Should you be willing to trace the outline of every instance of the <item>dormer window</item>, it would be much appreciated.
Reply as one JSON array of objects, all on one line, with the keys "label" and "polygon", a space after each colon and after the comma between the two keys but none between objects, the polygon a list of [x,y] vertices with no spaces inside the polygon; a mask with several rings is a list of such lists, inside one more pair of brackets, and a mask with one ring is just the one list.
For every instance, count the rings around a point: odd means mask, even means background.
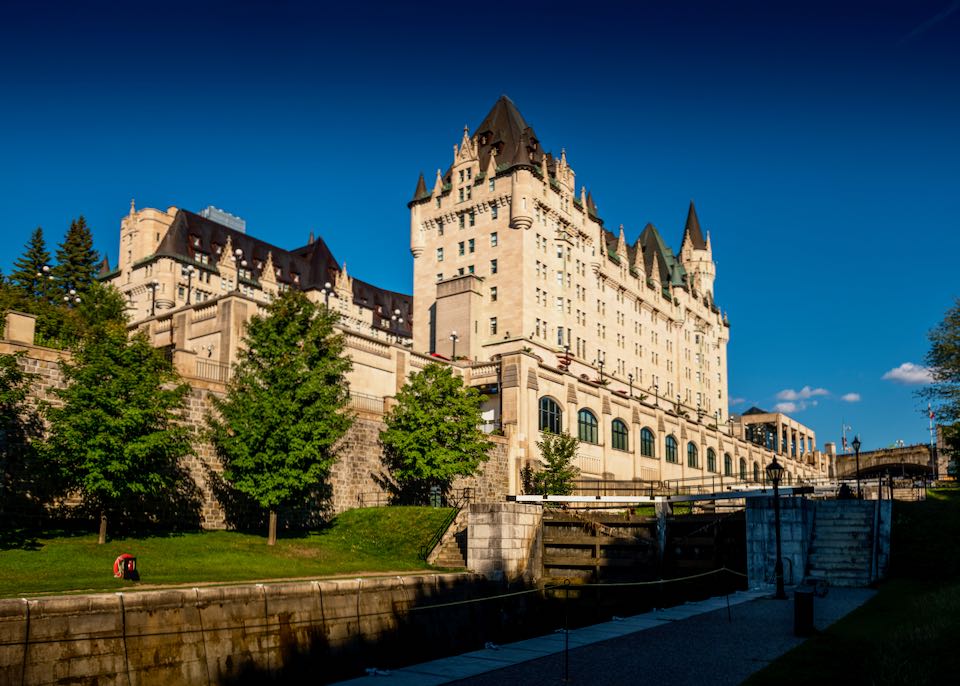
[{"label": "dormer window", "polygon": [[192,236],[192,243],[193,247],[198,248],[201,246],[201,240],[199,236]]},{"label": "dormer window", "polygon": [[300,275],[296,273],[291,273],[292,280],[295,284],[299,284],[300,282]]}]

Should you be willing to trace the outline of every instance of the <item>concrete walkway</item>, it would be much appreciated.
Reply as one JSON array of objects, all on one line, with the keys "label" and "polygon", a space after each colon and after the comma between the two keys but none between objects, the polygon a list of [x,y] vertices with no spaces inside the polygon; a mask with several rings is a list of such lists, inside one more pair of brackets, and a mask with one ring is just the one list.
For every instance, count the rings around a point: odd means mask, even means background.
[{"label": "concrete walkway", "polygon": [[[770,590],[739,592],[729,597],[729,614],[724,596],[569,631],[568,682],[564,682],[564,636],[562,632],[342,682],[351,686],[430,686],[450,683],[475,686],[501,686],[508,683],[521,683],[528,686],[574,683],[597,685],[635,684],[641,681],[668,683],[672,686],[735,685],[803,641],[793,635],[793,597],[785,601],[772,600]],[[822,630],[868,600],[876,592],[866,589],[831,588],[826,598],[815,598],[814,613],[816,629]]]}]

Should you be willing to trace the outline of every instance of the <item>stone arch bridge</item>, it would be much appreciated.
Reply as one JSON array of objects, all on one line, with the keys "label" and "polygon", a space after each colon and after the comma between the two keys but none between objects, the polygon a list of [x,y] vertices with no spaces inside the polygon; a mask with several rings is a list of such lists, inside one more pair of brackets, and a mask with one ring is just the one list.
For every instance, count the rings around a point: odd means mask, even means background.
[{"label": "stone arch bridge", "polygon": [[[894,476],[924,476],[934,478],[946,473],[944,469],[938,470],[936,462],[929,445],[923,444],[861,452],[859,458],[861,479],[890,474]],[[838,478],[853,478],[857,477],[856,460],[854,453],[836,455],[836,470]]]}]

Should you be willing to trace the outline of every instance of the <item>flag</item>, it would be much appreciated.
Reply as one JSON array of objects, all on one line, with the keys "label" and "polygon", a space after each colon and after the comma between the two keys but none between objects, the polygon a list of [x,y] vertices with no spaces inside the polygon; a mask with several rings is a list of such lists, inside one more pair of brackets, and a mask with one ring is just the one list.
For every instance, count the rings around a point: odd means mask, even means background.
[{"label": "flag", "polygon": [[935,415],[934,411],[931,408],[931,406],[928,402],[928,407],[929,419],[932,420],[934,419]]}]

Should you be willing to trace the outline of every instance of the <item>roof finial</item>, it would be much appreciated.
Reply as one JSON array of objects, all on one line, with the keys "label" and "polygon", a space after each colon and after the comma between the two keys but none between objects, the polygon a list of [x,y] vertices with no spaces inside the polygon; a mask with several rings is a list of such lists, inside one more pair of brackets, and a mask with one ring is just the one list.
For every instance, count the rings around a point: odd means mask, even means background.
[{"label": "roof finial", "polygon": [[130,204],[130,215],[131,215],[135,214],[136,210],[135,203],[135,199],[132,198]]}]

